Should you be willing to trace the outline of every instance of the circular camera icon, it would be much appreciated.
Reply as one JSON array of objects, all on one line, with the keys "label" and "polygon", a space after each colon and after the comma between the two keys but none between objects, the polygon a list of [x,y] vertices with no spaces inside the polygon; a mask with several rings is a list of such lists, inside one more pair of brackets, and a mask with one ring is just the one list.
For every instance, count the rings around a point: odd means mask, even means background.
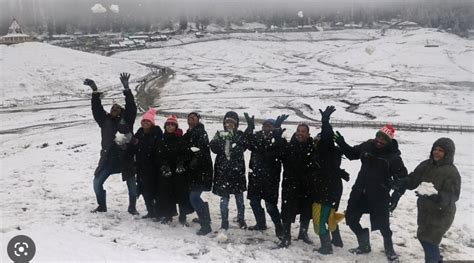
[{"label": "circular camera icon", "polygon": [[32,260],[36,252],[36,248],[34,243],[32,239],[27,236],[23,235],[19,235],[12,238],[9,242],[7,247],[7,251],[10,258],[13,262],[18,263],[26,263]]}]

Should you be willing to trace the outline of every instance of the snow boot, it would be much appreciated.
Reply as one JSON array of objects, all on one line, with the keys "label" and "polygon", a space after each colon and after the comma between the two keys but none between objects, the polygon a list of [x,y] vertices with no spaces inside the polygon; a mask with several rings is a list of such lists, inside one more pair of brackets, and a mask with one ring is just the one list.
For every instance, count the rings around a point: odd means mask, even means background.
[{"label": "snow boot", "polygon": [[190,225],[187,223],[187,219],[185,214],[180,214],[178,218],[180,224],[185,227],[187,227]]},{"label": "snow boot", "polygon": [[366,254],[370,252],[371,252],[370,239],[369,233],[369,229],[368,228],[364,228],[362,233],[358,235],[357,234],[357,238],[359,246],[356,248],[349,249],[349,252],[355,254]]},{"label": "snow boot", "polygon": [[291,243],[291,223],[285,223],[282,225],[283,231],[283,236],[280,243],[279,243],[278,247],[281,248],[287,248]]},{"label": "snow boot", "polygon": [[150,218],[154,218],[156,215],[154,207],[154,204],[152,200],[146,199],[145,200],[145,205],[147,210],[147,214],[141,218],[145,219]]},{"label": "snow boot", "polygon": [[238,219],[237,221],[240,229],[247,229],[247,225],[244,218],[244,211],[239,209],[238,208],[238,213],[237,217]]},{"label": "snow boot", "polygon": [[325,255],[332,254],[333,252],[332,244],[331,242],[331,238],[329,232],[327,232],[324,234],[319,236],[321,244],[321,246],[318,250],[319,253]]},{"label": "snow boot", "polygon": [[262,210],[257,213],[259,214],[255,214],[256,220],[256,225],[252,226],[251,225],[248,229],[252,231],[263,231],[267,229],[266,223],[266,219],[264,210],[262,208]]},{"label": "snow boot", "polygon": [[339,227],[337,226],[335,230],[332,232],[331,233],[332,240],[331,241],[332,244],[337,247],[343,247],[343,242],[340,233]]},{"label": "snow boot", "polygon": [[301,222],[300,220],[300,225],[299,234],[297,238],[298,240],[302,240],[304,243],[309,244],[313,244],[313,241],[309,238],[308,234],[309,220],[302,220]]},{"label": "snow boot", "polygon": [[392,238],[390,237],[384,237],[384,248],[385,254],[388,260],[390,261],[394,261],[398,260],[398,256],[394,250],[393,245]]},{"label": "snow boot", "polygon": [[104,189],[103,195],[102,197],[96,196],[98,204],[98,207],[90,212],[92,213],[103,212],[107,212],[106,199],[106,192]]},{"label": "snow boot", "polygon": [[283,227],[281,222],[279,222],[275,224],[275,233],[278,239],[281,240],[283,239]]},{"label": "snow boot", "polygon": [[173,221],[173,217],[169,216],[170,217],[163,217],[160,222],[162,224],[167,224]]},{"label": "snow boot", "polygon": [[131,197],[129,198],[129,202],[128,213],[129,213],[133,215],[139,215],[138,211],[136,209],[136,204],[137,198],[135,197]]},{"label": "snow boot", "polygon": [[198,230],[197,235],[206,235],[211,232],[212,232],[210,216],[209,207],[207,202],[205,202],[202,211],[198,212],[199,220],[201,226],[202,227]]}]

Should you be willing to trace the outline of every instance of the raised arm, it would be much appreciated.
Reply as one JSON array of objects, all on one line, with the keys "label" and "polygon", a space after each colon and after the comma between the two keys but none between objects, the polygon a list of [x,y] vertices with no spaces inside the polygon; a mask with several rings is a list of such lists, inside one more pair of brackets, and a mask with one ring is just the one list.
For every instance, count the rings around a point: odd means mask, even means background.
[{"label": "raised arm", "polygon": [[98,91],[97,87],[94,81],[90,79],[85,79],[84,84],[85,85],[89,86],[92,90],[92,94],[91,103],[92,113],[95,120],[101,128],[105,121],[106,117],[107,114],[102,105],[100,97],[101,93],[99,92]]},{"label": "raised arm", "polygon": [[120,75],[120,79],[124,89],[123,93],[125,97],[125,109],[123,115],[127,123],[132,127],[134,123],[136,118],[137,112],[137,107],[135,102],[134,97],[129,87],[129,82],[130,74],[128,73],[121,73]]}]

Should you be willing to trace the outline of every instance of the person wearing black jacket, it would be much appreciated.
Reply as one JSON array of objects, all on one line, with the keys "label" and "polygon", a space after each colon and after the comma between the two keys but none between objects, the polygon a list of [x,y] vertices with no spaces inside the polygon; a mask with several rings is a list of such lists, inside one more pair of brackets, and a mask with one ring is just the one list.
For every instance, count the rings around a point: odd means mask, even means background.
[{"label": "person wearing black jacket", "polygon": [[178,126],[177,116],[171,114],[165,122],[163,138],[158,145],[155,160],[160,167],[159,171],[160,175],[158,185],[159,185],[157,201],[157,217],[161,219],[161,223],[165,224],[172,221],[172,217],[177,214],[176,207],[177,203],[179,206],[179,221],[182,225],[187,226],[186,215],[194,212],[189,201],[189,189],[185,172],[184,162],[186,155],[186,149],[182,131]]},{"label": "person wearing black jacket", "polygon": [[200,235],[206,235],[212,231],[211,226],[211,221],[209,207],[208,203],[202,200],[201,195],[203,191],[211,191],[212,187],[213,173],[212,161],[211,156],[208,136],[204,126],[200,121],[201,115],[196,112],[190,112],[187,119],[189,128],[184,135],[184,140],[186,144],[186,149],[189,156],[186,162],[187,171],[190,189],[190,202],[197,214],[201,227],[197,234]]},{"label": "person wearing black jacket", "polygon": [[311,196],[314,189],[313,179],[315,168],[314,158],[315,150],[313,140],[310,136],[309,126],[303,123],[298,125],[295,133],[292,137],[289,143],[286,144],[285,149],[282,153],[284,172],[283,171],[282,194],[281,214],[283,226],[283,237],[279,247],[288,247],[291,243],[291,225],[295,220],[296,215],[300,213],[300,229],[298,239],[303,241],[308,244],[314,243],[309,238],[307,233],[312,211],[312,203]]},{"label": "person wearing black jacket", "polygon": [[98,205],[98,207],[91,212],[107,212],[106,197],[106,192],[103,188],[103,184],[111,174],[122,172],[122,178],[127,184],[129,195],[129,203],[128,212],[134,215],[139,214],[136,210],[136,201],[137,195],[135,174],[133,167],[133,156],[129,154],[126,148],[133,135],[133,125],[135,121],[137,110],[133,95],[129,87],[129,80],[130,74],[126,73],[120,73],[120,79],[124,88],[123,95],[124,93],[126,103],[124,108],[117,104],[113,104],[109,114],[105,111],[102,105],[100,96],[101,94],[98,90],[94,81],[90,79],[84,80],[84,84],[92,88],[92,97],[91,102],[93,117],[101,129],[101,150],[99,162],[94,174],[95,176],[93,182],[95,192]]},{"label": "person wearing black jacket", "polygon": [[[257,230],[261,231],[267,229],[266,223],[265,212],[261,205],[261,201],[264,200],[267,211],[271,218],[275,226],[275,232],[278,238],[282,238],[283,230],[280,213],[277,205],[278,203],[281,168],[282,164],[280,158],[286,142],[282,137],[283,130],[280,128],[281,124],[289,115],[282,115],[276,119],[268,119],[263,122],[262,130],[255,133],[250,133],[248,137],[249,147],[251,154],[248,177],[248,192],[247,197],[250,201],[250,205],[254,214],[256,221],[256,225],[249,227],[249,230]],[[249,118],[246,113],[245,115],[249,127],[255,127],[254,118]]]},{"label": "person wearing black jacket", "polygon": [[394,251],[389,220],[389,208],[400,199],[400,193],[394,192],[390,197],[390,192],[395,182],[400,178],[407,176],[407,170],[404,165],[398,145],[398,143],[394,138],[395,131],[391,125],[387,124],[376,133],[376,137],[353,147],[349,146],[338,131],[335,135],[335,141],[340,147],[345,156],[350,160],[361,160],[362,165],[355,183],[352,188],[348,202],[346,213],[346,222],[353,232],[356,234],[359,246],[348,251],[357,254],[362,254],[369,253],[371,249],[369,235],[369,229],[363,228],[359,222],[364,213],[370,213],[371,227],[372,231],[377,230],[381,231],[384,241],[385,254],[389,260],[394,260],[398,259],[398,255]]},{"label": "person wearing black jacket", "polygon": [[156,217],[156,206],[157,202],[159,173],[158,174],[159,166],[156,162],[155,152],[163,137],[163,133],[160,127],[155,125],[156,109],[150,108],[143,116],[141,122],[141,126],[135,134],[134,137],[134,141],[132,149],[135,156],[135,163],[137,174],[137,183],[142,192],[146,208],[148,213],[142,218],[152,218]]},{"label": "person wearing black jacket", "polygon": [[329,121],[331,115],[335,110],[335,106],[328,106],[324,111],[320,110],[322,117],[321,121],[322,123],[321,133],[314,139],[316,150],[315,158],[319,168],[315,174],[314,180],[315,190],[312,195],[313,207],[312,211],[313,217],[314,231],[319,235],[321,243],[321,248],[317,251],[322,254],[332,254],[332,244],[338,247],[343,247],[343,244],[337,222],[343,219],[344,215],[336,212],[338,209],[343,190],[342,179],[349,181],[349,174],[344,170],[340,168],[341,164],[342,154],[341,150],[335,145],[333,140],[334,134],[332,127]]}]

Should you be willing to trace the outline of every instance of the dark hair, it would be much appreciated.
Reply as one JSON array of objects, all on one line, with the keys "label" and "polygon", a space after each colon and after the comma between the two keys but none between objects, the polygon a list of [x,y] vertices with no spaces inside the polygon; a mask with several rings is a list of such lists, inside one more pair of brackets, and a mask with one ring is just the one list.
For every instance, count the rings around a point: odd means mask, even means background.
[{"label": "dark hair", "polygon": [[309,134],[310,129],[308,125],[305,123],[301,123],[299,124],[298,124],[297,128],[300,127],[305,127],[307,130]]},{"label": "dark hair", "polygon": [[199,113],[192,111],[194,112],[191,112],[187,115],[188,119],[190,115],[194,115],[199,119],[201,119],[201,115]]}]

